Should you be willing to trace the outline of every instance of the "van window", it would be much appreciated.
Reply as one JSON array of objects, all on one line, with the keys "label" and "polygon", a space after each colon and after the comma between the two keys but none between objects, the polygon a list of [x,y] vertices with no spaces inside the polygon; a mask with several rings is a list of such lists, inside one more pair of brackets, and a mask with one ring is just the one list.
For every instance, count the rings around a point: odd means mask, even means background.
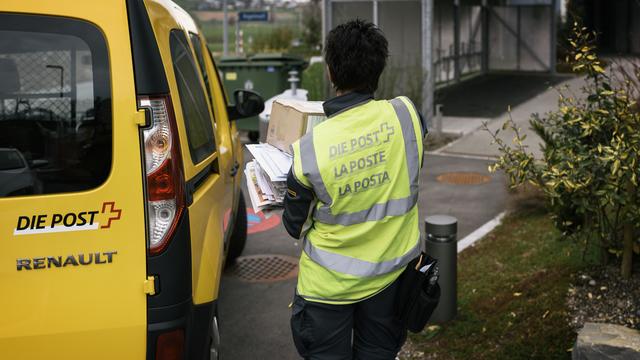
[{"label": "van window", "polygon": [[81,21],[70,19],[13,14],[0,14],[0,102],[0,198],[4,197],[71,192],[93,189],[103,183],[109,175],[112,159],[112,126],[110,80],[107,49],[101,32],[91,24]]},{"label": "van window", "polygon": [[183,117],[185,124],[191,157],[194,164],[199,163],[210,155],[215,151],[215,142],[210,114],[204,92],[199,79],[195,62],[193,58],[186,38],[183,32],[179,30],[172,30],[170,37],[170,45],[174,70],[181,104]]},{"label": "van window", "polygon": [[[206,87],[207,93],[207,97],[212,107],[213,105],[213,100],[211,97],[211,88],[209,79],[207,71],[205,66],[204,59],[202,51],[202,43],[199,38],[197,34],[190,33],[191,42],[192,42],[199,66],[200,73],[204,81]],[[215,115],[214,120],[215,122]]]},{"label": "van window", "polygon": [[211,52],[212,51],[208,51],[209,56],[212,66],[213,64],[215,74],[216,74],[217,85],[220,89],[224,97],[225,103],[225,104],[229,104],[229,99],[228,95],[224,86],[222,86],[223,83],[221,79],[222,77],[222,72],[218,70],[218,68]]}]

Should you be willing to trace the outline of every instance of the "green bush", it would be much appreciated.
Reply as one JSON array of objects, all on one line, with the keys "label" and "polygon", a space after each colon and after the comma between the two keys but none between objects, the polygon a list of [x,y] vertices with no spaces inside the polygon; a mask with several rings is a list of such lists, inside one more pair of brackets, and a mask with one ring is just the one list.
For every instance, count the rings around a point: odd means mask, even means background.
[{"label": "green bush", "polygon": [[638,204],[638,177],[640,173],[640,114],[637,110],[631,79],[616,79],[606,72],[596,54],[594,43],[595,35],[574,23],[569,56],[573,71],[586,76],[586,84],[581,90],[583,96],[574,96],[565,90],[560,90],[559,109],[542,116],[534,115],[530,121],[532,128],[543,140],[543,159],[535,159],[522,142],[525,137],[510,117],[501,130],[509,129],[515,133],[513,145],[507,144],[498,137],[499,130],[491,134],[502,154],[489,170],[504,170],[512,187],[528,182],[540,188],[545,193],[555,217],[556,226],[569,235],[575,235],[586,243],[596,240],[601,247],[604,261],[610,253],[622,256],[622,275],[627,278],[631,274],[634,243],[640,223],[640,208]]},{"label": "green bush", "polygon": [[[392,63],[387,65],[380,79],[378,89],[375,95],[377,99],[390,99],[402,95],[406,96],[412,100],[419,110],[422,104],[423,83],[426,81],[426,73],[419,64],[414,65],[404,66]],[[301,87],[309,91],[308,100],[325,100],[324,91],[325,67],[325,63],[314,63],[304,73]]]},{"label": "green bush", "polygon": [[305,70],[303,74],[301,86],[304,89],[308,90],[308,100],[312,101],[316,101],[325,100],[324,93],[324,63],[314,63]]},{"label": "green bush", "polygon": [[419,61],[416,61],[412,64],[393,63],[388,64],[381,76],[378,89],[375,96],[380,99],[390,99],[402,95],[406,96],[414,102],[416,108],[421,109],[423,97],[423,85],[427,80],[426,75],[428,74],[423,69]]}]

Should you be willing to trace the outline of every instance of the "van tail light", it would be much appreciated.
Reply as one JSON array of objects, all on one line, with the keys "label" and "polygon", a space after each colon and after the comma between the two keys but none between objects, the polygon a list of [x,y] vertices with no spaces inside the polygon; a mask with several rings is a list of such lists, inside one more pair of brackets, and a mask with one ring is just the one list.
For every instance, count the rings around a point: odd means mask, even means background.
[{"label": "van tail light", "polygon": [[177,329],[158,336],[156,347],[156,360],[178,360],[183,359],[185,341],[183,329]]},{"label": "van tail light", "polygon": [[181,157],[175,118],[170,97],[165,95],[157,97],[138,97],[139,107],[151,112],[151,123],[149,127],[143,130],[144,154],[146,177],[147,203],[147,211],[149,231],[149,251],[151,255],[157,255],[164,251],[171,239],[179,221],[185,205],[184,194],[184,182]]}]

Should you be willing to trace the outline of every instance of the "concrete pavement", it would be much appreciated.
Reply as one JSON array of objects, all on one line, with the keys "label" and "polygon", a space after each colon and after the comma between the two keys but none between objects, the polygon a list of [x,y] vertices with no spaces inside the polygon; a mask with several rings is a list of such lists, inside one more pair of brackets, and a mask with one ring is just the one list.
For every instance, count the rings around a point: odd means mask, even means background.
[{"label": "concrete pavement", "polygon": [[[532,152],[536,158],[540,158],[542,154],[540,147],[540,139],[529,127],[529,120],[532,114],[536,113],[543,115],[558,108],[558,88],[566,87],[568,92],[578,93],[580,88],[584,83],[584,79],[580,77],[569,77],[560,83],[556,83],[554,88],[549,88],[533,97],[516,105],[512,104],[505,105],[503,112],[496,116],[486,119],[489,129],[493,132],[500,128],[508,118],[507,106],[511,105],[511,116],[516,124],[527,137],[523,143],[528,147],[528,151]],[[483,130],[475,130],[436,152],[453,155],[467,155],[493,157],[500,156],[498,148],[495,144],[491,144],[492,139],[490,134]],[[514,134],[510,131],[501,131],[498,137],[508,144],[512,144]],[[553,85],[549,82],[548,86]]]},{"label": "concrete pavement", "polygon": [[554,86],[568,79],[566,75],[552,76],[547,74],[525,73],[493,73],[476,77],[438,91],[436,95],[436,102],[443,105],[444,116],[482,118],[495,118],[504,114],[508,106],[514,108],[527,102],[542,93],[548,90],[550,86]]},{"label": "concrete pavement", "polygon": [[484,118],[470,117],[443,116],[442,121],[442,132],[450,134],[454,134],[460,136],[464,136],[473,132],[479,129],[488,119]]}]

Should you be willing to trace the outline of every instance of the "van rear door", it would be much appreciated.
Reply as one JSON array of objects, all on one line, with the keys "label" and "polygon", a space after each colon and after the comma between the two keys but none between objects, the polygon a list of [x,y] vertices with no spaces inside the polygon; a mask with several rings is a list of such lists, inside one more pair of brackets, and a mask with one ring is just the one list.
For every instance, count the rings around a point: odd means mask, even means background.
[{"label": "van rear door", "polygon": [[52,2],[9,0],[0,5],[0,152],[0,306],[0,350],[2,358],[141,359],[145,357],[146,315],[146,253],[143,187],[138,125],[145,118],[137,111],[133,71],[125,2]]}]

